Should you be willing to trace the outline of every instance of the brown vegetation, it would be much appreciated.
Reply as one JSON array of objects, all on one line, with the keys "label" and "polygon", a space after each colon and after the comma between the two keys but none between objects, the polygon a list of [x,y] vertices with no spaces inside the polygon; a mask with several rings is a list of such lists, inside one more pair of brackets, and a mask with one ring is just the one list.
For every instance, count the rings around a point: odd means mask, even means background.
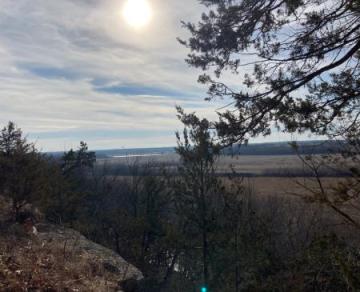
[{"label": "brown vegetation", "polygon": [[2,213],[0,240],[0,291],[102,291],[120,291],[122,281],[130,279],[140,280],[143,276],[138,270],[111,251],[87,240],[77,232],[72,230],[45,224],[36,225],[37,230],[36,234],[26,228],[26,224],[4,222],[5,215],[8,210],[2,198],[1,215]]}]

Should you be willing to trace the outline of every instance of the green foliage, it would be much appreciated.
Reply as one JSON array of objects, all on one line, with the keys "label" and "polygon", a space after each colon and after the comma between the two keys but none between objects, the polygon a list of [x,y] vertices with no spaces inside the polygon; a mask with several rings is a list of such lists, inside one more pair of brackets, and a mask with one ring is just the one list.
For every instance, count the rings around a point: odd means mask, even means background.
[{"label": "green foliage", "polygon": [[[249,138],[260,134],[267,135],[271,133],[271,128],[275,123],[290,132],[310,130],[316,134],[337,135],[342,134],[352,128],[359,128],[358,118],[359,114],[359,78],[360,34],[359,17],[360,13],[358,0],[344,1],[323,0],[315,1],[290,0],[286,1],[226,0],[204,0],[200,1],[209,8],[203,13],[199,24],[183,23],[192,35],[188,41],[179,41],[190,49],[187,61],[191,66],[199,68],[207,72],[199,77],[199,82],[209,85],[209,99],[220,98],[233,100],[225,110],[218,111],[219,117],[216,127],[225,144],[245,141]],[[225,71],[229,71],[239,79],[231,87],[223,77]]]},{"label": "green foliage", "polygon": [[187,115],[178,107],[179,119],[186,125],[182,138],[177,132],[178,146],[176,150],[180,157],[181,164],[178,169],[179,178],[175,179],[174,190],[174,202],[176,210],[176,223],[182,234],[183,249],[180,255],[178,264],[181,274],[192,283],[194,288],[204,286],[208,287],[209,291],[231,291],[231,287],[234,288],[238,275],[229,281],[229,275],[235,274],[238,263],[237,244],[234,244],[238,224],[240,224],[241,200],[242,188],[227,188],[221,179],[216,175],[216,164],[219,154],[219,146],[214,139],[214,133],[211,128],[211,124],[206,119],[200,120],[193,114]]},{"label": "green foliage", "polygon": [[90,188],[92,179],[91,175],[96,161],[95,153],[88,151],[88,145],[84,142],[80,142],[80,148],[74,152],[73,148],[64,154],[60,162],[54,161],[48,165],[48,175],[47,180],[51,186],[46,195],[42,197],[38,204],[41,209],[44,213],[47,219],[53,222],[74,226],[80,220],[84,220],[83,216],[88,216],[87,210],[90,206],[92,193]]},{"label": "green foliage", "polygon": [[23,137],[21,129],[17,128],[14,123],[10,122],[7,126],[2,129],[0,136],[0,193],[4,195],[12,200],[13,210],[16,216],[26,204],[31,203],[44,195],[49,190],[50,186],[48,179],[49,177],[49,163],[47,159],[35,149],[34,144],[30,143]]},{"label": "green foliage", "polygon": [[[15,211],[19,211],[25,203],[35,204],[52,221],[72,226],[91,239],[114,250],[143,272],[145,279],[139,283],[128,283],[140,291],[198,291],[205,285],[210,292],[246,291],[359,291],[360,277],[358,238],[347,225],[340,230],[331,226],[335,219],[328,215],[323,222],[318,214],[320,208],[312,212],[307,204],[298,206],[297,200],[287,204],[279,198],[271,199],[257,196],[245,187],[242,179],[234,177],[224,178],[217,175],[216,166],[219,156],[219,146],[211,123],[205,119],[201,120],[193,114],[186,114],[178,107],[179,118],[186,125],[183,135],[177,134],[180,160],[176,175],[159,171],[160,165],[135,161],[128,165],[130,175],[125,177],[116,176],[112,165],[110,171],[95,164],[95,154],[89,151],[85,143],[81,143],[79,150],[66,152],[60,161],[52,160],[37,152],[33,144],[27,142],[18,128],[12,122],[1,132],[0,141],[1,194],[5,195],[13,201]],[[352,140],[343,156],[353,162],[351,170],[351,184],[344,181],[338,186],[329,203],[336,207],[349,206],[358,196],[359,177],[357,156],[359,143],[356,135],[352,135]]]},{"label": "green foliage", "polygon": [[75,151],[71,149],[67,152],[65,152],[62,158],[62,168],[63,172],[65,175],[69,175],[70,173],[74,174],[74,172],[80,172],[84,170],[85,169],[89,169],[93,168],[96,161],[96,156],[95,152],[92,152],[88,150],[88,146],[85,142],[81,141],[80,144],[79,149]]}]

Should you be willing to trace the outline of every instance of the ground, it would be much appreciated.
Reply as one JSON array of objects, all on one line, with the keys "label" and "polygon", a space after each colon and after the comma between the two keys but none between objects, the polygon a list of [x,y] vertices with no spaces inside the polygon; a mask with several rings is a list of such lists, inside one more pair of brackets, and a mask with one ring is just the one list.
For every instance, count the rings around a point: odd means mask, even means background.
[{"label": "ground", "polygon": [[[35,234],[25,226],[7,221],[1,221],[0,240],[0,291],[49,291],[74,291],[83,292],[122,291],[122,282],[130,279],[139,280],[143,277],[140,271],[112,251],[90,241],[77,232],[73,230],[47,224],[35,225],[39,233]],[[2,209],[0,219],[7,218]],[[1,206],[5,205],[3,200]]]}]

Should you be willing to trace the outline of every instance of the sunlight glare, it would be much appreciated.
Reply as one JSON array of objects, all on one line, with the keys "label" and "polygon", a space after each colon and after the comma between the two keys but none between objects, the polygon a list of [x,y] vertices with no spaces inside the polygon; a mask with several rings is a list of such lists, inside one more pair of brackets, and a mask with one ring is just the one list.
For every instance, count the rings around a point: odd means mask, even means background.
[{"label": "sunlight glare", "polygon": [[128,24],[129,25],[134,28],[138,29],[142,28],[147,25],[150,21],[152,16],[152,12],[151,7],[148,1],[146,0],[127,0],[123,10],[123,14],[124,18]]}]

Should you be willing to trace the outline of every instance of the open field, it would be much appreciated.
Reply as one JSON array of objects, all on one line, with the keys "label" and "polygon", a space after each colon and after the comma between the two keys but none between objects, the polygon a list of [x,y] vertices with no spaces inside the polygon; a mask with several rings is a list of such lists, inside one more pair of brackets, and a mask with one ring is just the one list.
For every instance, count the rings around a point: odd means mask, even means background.
[{"label": "open field", "polygon": [[[219,174],[227,174],[235,171],[239,176],[250,177],[254,176],[267,177],[305,176],[310,174],[298,156],[294,155],[241,155],[229,156],[221,156],[217,163],[217,170]],[[127,166],[137,164],[148,164],[153,165],[154,168],[163,166],[170,171],[175,170],[179,162],[179,157],[175,154],[165,154],[157,156],[127,157],[116,157],[98,160],[98,165],[106,165],[111,168],[116,169],[126,168]],[[328,169],[322,176],[335,176],[330,173]]]},{"label": "open field", "polygon": [[[308,187],[311,186],[314,188],[318,188],[318,186],[314,180],[314,179],[307,177],[251,177],[249,178],[245,178],[243,182],[246,186],[254,190],[255,193],[259,195],[274,196],[290,196],[298,194],[305,194],[306,192],[305,188],[300,185],[304,185]],[[320,179],[326,188],[327,188],[345,179],[343,178],[324,177]]]},{"label": "open field", "polygon": [[[294,155],[249,155],[245,156],[241,155],[231,156],[221,156],[218,162],[218,170],[227,169],[230,165],[238,171],[242,173],[247,173],[260,174],[264,171],[269,170],[275,170],[293,168],[301,168],[302,164],[298,157]],[[163,154],[165,155],[151,156],[153,155],[139,157],[139,156],[120,157],[116,157],[104,159],[98,159],[99,164],[106,163],[112,165],[121,164],[146,163],[163,164],[167,166],[172,166],[178,164],[180,158],[175,154]]]},{"label": "open field", "polygon": [[230,166],[234,169],[236,173],[244,175],[255,176],[270,176],[275,174],[283,176],[289,175],[290,173],[295,171],[298,172],[303,170],[303,165],[301,161],[297,156],[293,155],[274,155],[244,156],[222,156],[219,160],[218,164],[218,168],[219,172],[227,172]]},{"label": "open field", "polygon": [[[304,170],[306,169],[300,159],[295,155],[242,155],[238,156],[221,156],[218,162],[217,169],[220,174],[229,174],[234,170],[238,177],[243,177],[243,183],[249,188],[259,195],[272,196],[287,196],[305,193],[305,189],[302,185],[313,188],[318,187],[313,178],[309,177],[309,173]],[[99,165],[107,165],[115,170],[123,168],[128,170],[128,166],[139,164],[140,165],[145,164],[156,165],[151,168],[157,169],[159,164],[165,166],[167,170],[171,171],[175,170],[179,162],[179,157],[175,154],[165,154],[165,155],[142,157],[120,157],[108,159],[101,159],[98,161]],[[327,187],[344,179],[344,177],[333,175],[329,176],[325,173],[321,179],[325,187]],[[126,175],[126,173],[119,172],[122,174]]]}]

